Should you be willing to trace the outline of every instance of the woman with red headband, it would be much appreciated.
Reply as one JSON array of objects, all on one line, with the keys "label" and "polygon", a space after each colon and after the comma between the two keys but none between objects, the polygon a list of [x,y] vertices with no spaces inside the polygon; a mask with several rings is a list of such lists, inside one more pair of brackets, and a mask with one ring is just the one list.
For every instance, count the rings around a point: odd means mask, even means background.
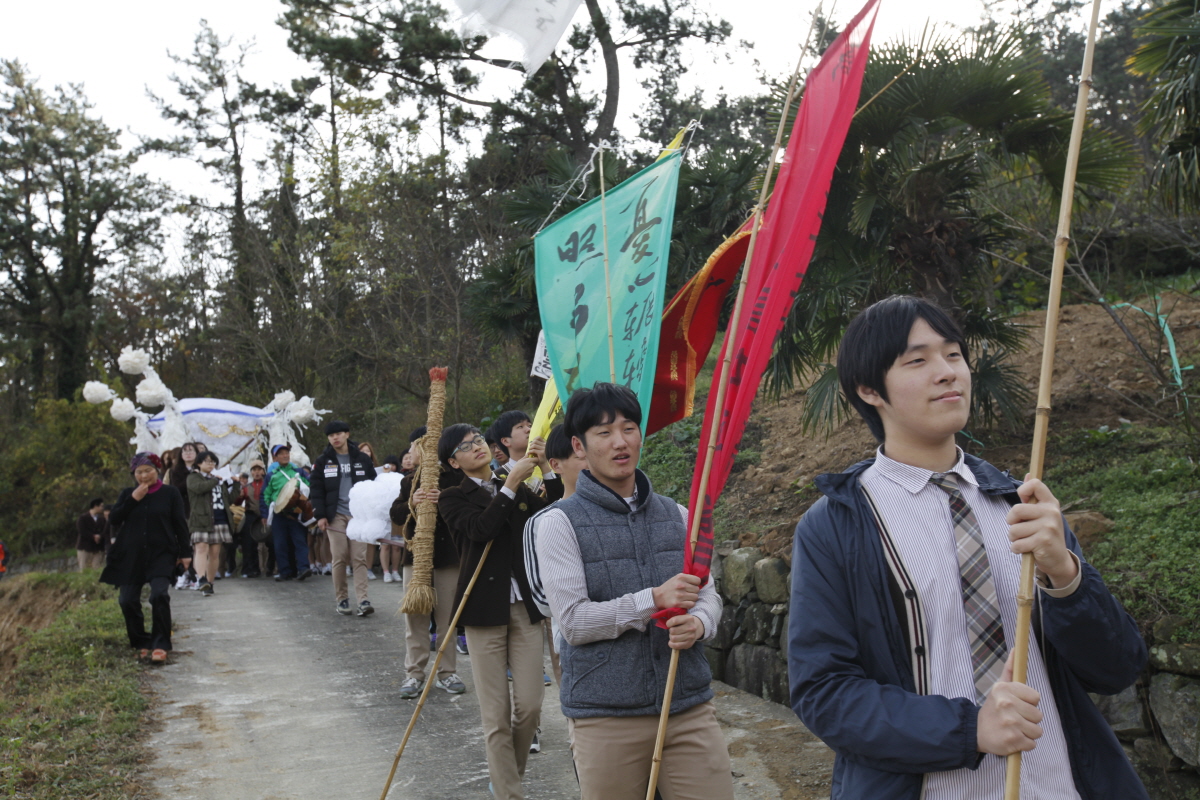
[{"label": "woman with red headband", "polygon": [[[121,492],[110,514],[110,524],[120,530],[109,554],[100,581],[119,587],[119,604],[123,613],[131,646],[138,650],[139,659],[163,665],[172,646],[169,589],[177,565],[190,566],[192,551],[182,495],[177,489],[161,482],[162,464],[157,454],[142,451],[133,458],[129,469],[137,483]],[[152,612],[152,630],[146,633],[141,597],[142,588],[147,582],[150,586],[149,600]]]}]

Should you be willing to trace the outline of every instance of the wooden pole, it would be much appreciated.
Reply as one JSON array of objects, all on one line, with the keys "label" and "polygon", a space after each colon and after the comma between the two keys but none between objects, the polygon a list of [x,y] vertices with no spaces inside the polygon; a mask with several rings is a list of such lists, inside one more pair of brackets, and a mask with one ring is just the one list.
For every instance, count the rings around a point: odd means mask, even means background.
[{"label": "wooden pole", "polygon": [[610,277],[606,206],[606,193],[604,171],[604,145],[602,141],[598,149],[599,170],[599,180],[601,204],[603,248],[603,258],[605,274],[605,283],[607,310],[607,325],[608,347],[610,366],[610,381],[615,383],[615,354],[612,303],[612,295]]},{"label": "wooden pole", "polygon": [[[744,262],[738,292],[722,349],[722,369],[714,407],[719,417],[711,421],[710,433],[701,474],[701,491],[699,500],[703,505],[703,493],[709,481],[720,427],[720,413],[723,408],[729,384],[733,345],[744,304],[749,272],[765,205],[782,142],[783,132],[795,94],[803,61],[817,19],[821,12],[820,4],[813,16],[806,39],[793,74],[779,123],[771,155],[755,209],[750,241]],[[645,800],[654,800],[679,659],[681,651],[672,649],[654,750],[651,772]],[[703,509],[692,508],[691,512],[689,540],[693,549],[698,538]]]},{"label": "wooden pole", "polygon": [[[1033,478],[1041,479],[1043,475],[1051,402],[1052,383],[1059,313],[1065,263],[1070,242],[1070,227],[1074,190],[1092,76],[1095,36],[1099,20],[1100,0],[1093,0],[1093,4],[1065,170],[1053,259],[1051,282],[1047,306],[1044,340],[1035,419],[1035,427],[1029,471]],[[1014,647],[1013,681],[1026,683],[1032,609],[1034,600],[1034,558],[1027,552],[1023,557],[1017,598],[1018,602]],[[1004,800],[1019,800],[1022,754],[1018,752],[1007,756]]]},{"label": "wooden pole", "polygon": [[405,732],[386,781],[380,800],[386,800],[399,763],[434,681],[430,678],[436,674],[446,647],[457,640],[454,632],[464,607],[486,561],[493,543],[489,541],[486,545],[471,579],[465,589],[463,596],[447,629],[440,634],[441,644],[437,652],[433,665],[429,668],[424,688]]}]

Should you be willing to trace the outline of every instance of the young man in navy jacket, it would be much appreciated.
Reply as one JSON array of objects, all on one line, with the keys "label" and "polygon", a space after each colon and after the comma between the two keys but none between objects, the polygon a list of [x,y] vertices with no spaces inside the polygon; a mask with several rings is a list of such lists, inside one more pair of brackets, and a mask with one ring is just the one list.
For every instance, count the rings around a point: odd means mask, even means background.
[{"label": "young man in navy jacket", "polygon": [[[816,481],[824,496],[803,516],[795,531],[788,649],[792,707],[807,726],[836,751],[832,799],[1001,800],[1006,755],[1023,751],[1022,798],[1045,800],[1135,800],[1148,797],[1120,745],[1086,693],[1113,694],[1132,684],[1146,662],[1146,649],[1134,623],[1082,555],[1051,491],[1038,479],[1017,480],[957,448],[954,436],[966,425],[970,408],[971,379],[963,333],[943,309],[915,297],[890,297],[866,309],[849,326],[838,353],[841,388],[881,444],[876,457]],[[1038,567],[1027,685],[1011,683],[1020,554],[1029,552]]]}]

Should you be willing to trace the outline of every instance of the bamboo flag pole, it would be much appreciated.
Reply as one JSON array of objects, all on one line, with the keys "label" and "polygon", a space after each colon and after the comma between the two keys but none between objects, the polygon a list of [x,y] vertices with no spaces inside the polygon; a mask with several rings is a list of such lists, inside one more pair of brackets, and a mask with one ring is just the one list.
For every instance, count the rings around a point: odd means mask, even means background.
[{"label": "bamboo flag pole", "polygon": [[[1070,240],[1070,226],[1075,184],[1092,76],[1095,36],[1099,20],[1100,0],[1093,0],[1093,4],[1064,176],[1048,301],[1032,450],[1029,471],[1033,478],[1041,479],[1043,475],[1051,402],[1052,383],[1059,313],[1065,263]],[[1026,683],[1031,618],[1034,595],[1034,562],[1032,554],[1026,552],[1023,556],[1017,600],[1018,604],[1014,648],[1013,681]],[[1007,756],[1005,800],[1020,800],[1021,752]]]},{"label": "bamboo flag pole", "polygon": [[436,675],[446,647],[457,639],[454,634],[459,618],[486,561],[493,543],[489,541],[485,546],[479,562],[468,584],[465,588],[463,596],[446,630],[440,634],[441,643],[432,666],[428,670],[424,688],[405,732],[386,781],[380,800],[386,800],[399,763],[434,681],[428,677]]},{"label": "bamboo flag pole", "polygon": [[[734,307],[722,349],[722,369],[714,407],[719,415],[723,408],[729,384],[733,345],[744,304],[749,272],[765,205],[782,142],[783,132],[795,94],[802,66],[817,19],[823,7],[819,4],[813,16],[806,39],[790,82],[788,92],[778,126],[772,151],[755,210],[750,239]],[[677,674],[680,650],[672,649],[655,744],[646,800],[654,800],[675,682]],[[719,418],[712,421],[701,477],[701,491],[708,485],[721,422]],[[694,549],[699,533],[702,509],[693,508],[689,536],[690,544]],[[699,500],[703,503],[702,493]]]},{"label": "bamboo flag pole", "polygon": [[606,206],[606,193],[604,171],[604,145],[602,141],[598,148],[600,197],[601,201],[603,258],[605,274],[605,284],[607,308],[607,324],[608,346],[610,366],[610,380],[615,384],[615,353],[613,323],[612,300],[608,245],[608,236]]}]

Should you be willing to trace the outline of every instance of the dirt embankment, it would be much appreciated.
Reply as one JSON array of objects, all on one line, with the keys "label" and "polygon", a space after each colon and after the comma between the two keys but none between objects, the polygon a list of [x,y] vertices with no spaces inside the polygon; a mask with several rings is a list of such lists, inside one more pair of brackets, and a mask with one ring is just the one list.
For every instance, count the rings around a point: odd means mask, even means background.
[{"label": "dirt embankment", "polygon": [[[760,546],[766,554],[782,556],[790,565],[791,535],[796,521],[819,496],[810,484],[818,474],[840,470],[875,453],[876,443],[864,424],[855,416],[829,434],[805,435],[801,422],[805,392],[799,389],[775,402],[759,400],[747,429],[761,434],[757,448],[748,440],[743,449],[759,449],[762,460],[732,476],[722,498],[722,512],[726,534],[737,533],[741,546]],[[1163,395],[1142,358],[1107,312],[1095,305],[1064,305],[1059,324],[1052,398],[1051,434],[1077,429],[1118,428],[1125,420],[1137,425],[1162,425],[1175,411],[1172,403],[1159,404]],[[1034,411],[1032,403],[1015,431],[1003,425],[977,438],[984,442],[967,446],[996,465],[1021,476],[1026,471],[1031,446]],[[1179,359],[1186,367],[1200,350],[1200,298],[1174,295],[1164,298],[1163,311],[1170,311],[1170,327]],[[1045,312],[1030,312],[1016,320],[1028,328],[1027,347],[1013,356],[1011,362],[1032,394],[1036,394],[1042,356]],[[1156,351],[1169,365],[1168,344],[1153,335],[1154,322],[1139,312],[1123,309],[1125,322],[1151,354]],[[1153,313],[1153,303],[1135,304]],[[1055,457],[1052,447],[1047,460],[1053,465]]]},{"label": "dirt embankment", "polygon": [[0,581],[0,684],[3,684],[16,662],[16,647],[30,631],[34,631],[49,625],[60,612],[86,597],[86,589],[71,589],[60,584],[48,584],[26,576],[14,576]]}]

